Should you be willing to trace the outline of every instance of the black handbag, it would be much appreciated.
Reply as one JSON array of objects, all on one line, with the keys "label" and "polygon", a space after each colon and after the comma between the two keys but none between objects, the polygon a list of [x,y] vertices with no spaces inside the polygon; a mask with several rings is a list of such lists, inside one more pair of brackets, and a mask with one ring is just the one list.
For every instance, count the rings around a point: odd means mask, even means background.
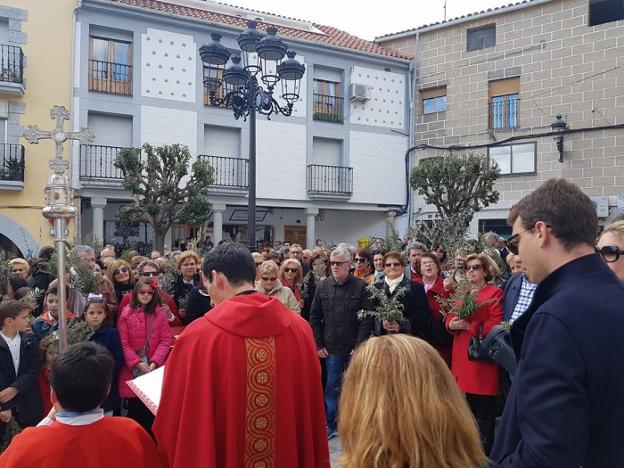
[{"label": "black handbag", "polygon": [[487,338],[483,339],[480,335],[471,337],[468,348],[468,359],[472,361],[492,361],[489,351],[488,347],[485,343]]},{"label": "black handbag", "polygon": [[506,370],[512,376],[514,375],[517,363],[514,351],[510,341],[509,334],[502,326],[498,325],[493,327],[484,339],[480,336],[472,337],[469,343],[468,352],[468,356],[469,360],[475,360],[495,362]]}]

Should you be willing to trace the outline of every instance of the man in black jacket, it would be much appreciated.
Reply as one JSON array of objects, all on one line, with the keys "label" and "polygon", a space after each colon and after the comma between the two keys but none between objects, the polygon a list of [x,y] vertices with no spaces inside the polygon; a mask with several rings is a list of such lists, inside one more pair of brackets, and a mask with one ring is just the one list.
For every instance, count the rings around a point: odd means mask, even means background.
[{"label": "man in black jacket", "polygon": [[326,359],[327,379],[325,394],[327,429],[328,439],[336,436],[336,415],[341,383],[342,374],[346,367],[353,349],[371,335],[373,320],[369,318],[359,320],[356,313],[363,309],[372,310],[372,303],[366,290],[367,284],[363,281],[354,277],[349,271],[352,260],[351,251],[342,247],[334,250],[330,256],[330,263],[332,276],[320,283],[316,290],[310,313],[310,320],[314,333],[319,357]]}]

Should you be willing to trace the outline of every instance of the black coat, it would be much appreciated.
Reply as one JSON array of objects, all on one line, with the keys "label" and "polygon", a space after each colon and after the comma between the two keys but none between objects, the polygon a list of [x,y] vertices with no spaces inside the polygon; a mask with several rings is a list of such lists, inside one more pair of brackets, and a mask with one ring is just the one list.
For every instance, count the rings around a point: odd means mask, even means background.
[{"label": "black coat", "polygon": [[317,286],[310,312],[310,320],[318,349],[326,348],[329,354],[340,356],[348,356],[356,345],[370,337],[373,325],[373,320],[369,318],[359,320],[356,313],[362,309],[371,310],[373,306],[366,288],[367,283],[350,275],[344,283],[338,284],[333,277],[327,278]]},{"label": "black coat", "polygon": [[20,425],[35,425],[42,417],[42,404],[37,381],[42,368],[42,357],[36,338],[30,333],[21,332],[20,359],[18,371],[16,375],[12,357],[8,346],[4,339],[0,337],[0,390],[10,387],[15,387],[19,392],[14,399],[2,404],[1,410],[12,409],[14,415]]},{"label": "black coat", "polygon": [[108,349],[112,355],[114,359],[113,377],[111,383],[111,388],[108,396],[102,405],[103,411],[108,411],[115,410],[120,408],[120,398],[118,386],[118,375],[125,362],[121,343],[118,330],[109,325],[104,324],[92,334],[89,340],[99,344]]},{"label": "black coat", "polygon": [[503,309],[503,322],[509,322],[519,298],[523,277],[523,273],[517,273],[512,275],[506,283],[504,288]]},{"label": "black coat", "polygon": [[193,321],[201,317],[212,308],[211,300],[203,286],[194,288],[187,294],[186,312],[185,316],[181,317],[181,321],[184,325],[188,325]]},{"label": "black coat", "polygon": [[184,282],[181,275],[177,275],[173,288],[172,295],[178,309],[185,308],[186,297],[192,289],[201,285],[200,276],[197,272],[193,278],[193,284],[188,284]]},{"label": "black coat", "polygon": [[[431,323],[430,325],[431,314],[424,288],[421,284],[413,282],[404,276],[403,280],[397,287],[393,293],[390,293],[389,287],[383,280],[374,284],[377,289],[383,289],[388,296],[395,294],[398,288],[405,288],[405,293],[401,299],[403,306],[403,321],[399,322],[401,333],[408,333],[421,338],[429,340],[431,335]],[[376,321],[374,328],[374,334],[378,336],[386,333],[382,324]]]},{"label": "black coat", "polygon": [[624,392],[624,376],[620,361],[624,353],[624,325],[622,311],[624,300],[624,287],[598,254],[590,254],[569,262],[550,274],[538,285],[531,305],[511,326],[510,336],[519,362],[490,457],[493,467],[559,467],[610,468],[622,465],[622,435],[624,431],[624,405],[620,400]]}]

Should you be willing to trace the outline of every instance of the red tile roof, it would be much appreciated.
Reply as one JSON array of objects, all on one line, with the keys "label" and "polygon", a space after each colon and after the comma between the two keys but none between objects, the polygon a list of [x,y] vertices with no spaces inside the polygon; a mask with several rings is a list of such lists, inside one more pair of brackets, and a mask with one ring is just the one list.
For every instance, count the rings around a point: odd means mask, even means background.
[{"label": "red tile roof", "polygon": [[[324,33],[324,34],[276,25],[279,34],[284,37],[290,37],[306,41],[329,45],[366,53],[402,59],[411,59],[410,55],[391,49],[383,47],[371,41],[365,40],[333,27],[312,23],[315,27]],[[245,29],[247,24],[247,19],[241,17],[228,15],[223,13],[199,9],[159,0],[109,0],[110,3],[121,4],[176,16],[188,17],[204,21],[224,24]],[[270,23],[264,23],[258,20],[258,29],[265,30]],[[209,8],[211,2],[206,2],[206,7]]]}]

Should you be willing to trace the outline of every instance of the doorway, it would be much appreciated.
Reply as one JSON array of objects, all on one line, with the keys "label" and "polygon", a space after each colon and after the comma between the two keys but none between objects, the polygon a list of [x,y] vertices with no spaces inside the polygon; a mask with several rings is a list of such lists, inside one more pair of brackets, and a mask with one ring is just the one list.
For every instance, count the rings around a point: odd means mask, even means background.
[{"label": "doorway", "polygon": [[294,225],[296,226],[284,226],[284,241],[290,242],[291,244],[296,243],[302,246],[303,249],[307,248],[306,243],[306,226]]}]

